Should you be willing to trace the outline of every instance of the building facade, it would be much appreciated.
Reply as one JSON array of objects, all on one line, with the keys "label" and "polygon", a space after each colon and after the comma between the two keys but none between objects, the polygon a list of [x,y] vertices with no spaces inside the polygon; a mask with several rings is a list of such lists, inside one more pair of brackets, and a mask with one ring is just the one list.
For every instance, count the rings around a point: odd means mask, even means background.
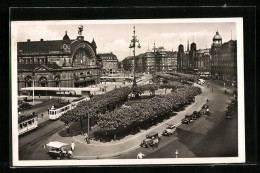
[{"label": "building facade", "polygon": [[170,51],[166,51],[163,47],[159,47],[154,50],[155,51],[150,51],[149,49],[144,53],[135,56],[135,61],[133,56],[126,57],[122,62],[123,67],[125,71],[133,71],[134,67],[134,62],[135,62],[135,66],[137,74],[138,73],[145,73],[150,74],[156,71],[157,72],[177,71],[177,52]]},{"label": "building facade", "polygon": [[94,38],[91,43],[85,40],[84,41],[84,36],[82,36],[83,27],[79,27],[79,34],[76,39],[70,39],[66,31],[62,40],[45,41],[42,39],[39,41],[32,41],[28,39],[27,42],[18,42],[17,44],[18,58],[17,56],[18,66],[18,89],[26,87],[32,87],[34,82],[34,87],[83,87],[100,82],[100,70],[101,68],[99,60],[97,58],[96,49],[97,47]]},{"label": "building facade", "polygon": [[210,64],[211,58],[210,53],[210,49],[201,49],[197,50],[196,45],[197,44],[193,42],[192,44],[191,42],[190,49],[188,44],[187,49],[188,50],[184,51],[184,47],[181,43],[178,48],[177,59],[177,70],[178,72],[194,74],[201,76],[210,76],[211,68]]},{"label": "building facade", "polygon": [[116,54],[115,56],[112,52],[110,53],[103,53],[98,54],[98,58],[101,60],[102,68],[102,73],[104,74],[108,74],[117,73],[118,71],[118,60]]},{"label": "building facade", "polygon": [[237,80],[237,41],[235,40],[231,40],[222,44],[222,37],[220,36],[218,30],[213,38],[213,42],[212,44],[210,53],[212,58],[211,64],[211,68],[212,78],[215,79],[224,80],[232,83]]}]

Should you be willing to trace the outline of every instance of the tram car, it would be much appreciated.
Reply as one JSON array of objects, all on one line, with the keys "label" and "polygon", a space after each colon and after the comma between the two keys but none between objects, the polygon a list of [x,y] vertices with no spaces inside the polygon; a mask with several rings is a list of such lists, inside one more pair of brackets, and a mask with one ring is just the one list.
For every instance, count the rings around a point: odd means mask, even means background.
[{"label": "tram car", "polygon": [[80,103],[84,101],[89,100],[89,98],[83,98],[75,100],[74,100],[71,102],[59,103],[61,104],[53,106],[48,110],[49,120],[54,120],[58,119],[65,113],[69,110],[73,109]]},{"label": "tram car", "polygon": [[19,116],[18,121],[18,131],[19,135],[23,134],[34,129],[38,127],[38,115],[34,113],[31,114],[26,116],[24,115]]}]

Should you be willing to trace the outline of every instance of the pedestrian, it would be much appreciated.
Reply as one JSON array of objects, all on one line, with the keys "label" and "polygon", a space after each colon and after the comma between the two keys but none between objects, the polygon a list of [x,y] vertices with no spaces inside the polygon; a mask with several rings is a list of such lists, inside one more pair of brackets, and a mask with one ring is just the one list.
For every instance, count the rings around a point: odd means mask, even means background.
[{"label": "pedestrian", "polygon": [[155,145],[157,149],[158,147],[159,141],[157,137],[154,141],[155,141]]},{"label": "pedestrian", "polygon": [[207,88],[209,88],[209,82],[207,85]]},{"label": "pedestrian", "polygon": [[43,116],[43,112],[41,115],[42,119],[44,115]]},{"label": "pedestrian", "polygon": [[67,123],[66,128],[68,135],[70,131],[69,130],[69,125]]},{"label": "pedestrian", "polygon": [[176,158],[178,158],[178,154],[179,154],[178,150],[175,151]]},{"label": "pedestrian", "polygon": [[152,138],[152,145],[153,149],[155,145],[155,140],[153,136]]},{"label": "pedestrian", "polygon": [[41,97],[40,93],[39,95],[39,99]]},{"label": "pedestrian", "polygon": [[72,141],[71,146],[71,151],[74,151],[75,149],[75,145],[74,141]]},{"label": "pedestrian", "polygon": [[68,159],[72,158],[73,157],[73,153],[72,150],[69,150],[68,153]]},{"label": "pedestrian", "polygon": [[207,115],[209,115],[209,108],[207,108],[206,113],[207,111]]},{"label": "pedestrian", "polygon": [[84,137],[87,143],[88,139],[88,134],[86,133],[85,132]]},{"label": "pedestrian", "polygon": [[52,96],[50,96],[50,101],[52,98]]},{"label": "pedestrian", "polygon": [[145,156],[143,153],[139,152],[137,156],[137,159],[142,159],[143,156]]}]

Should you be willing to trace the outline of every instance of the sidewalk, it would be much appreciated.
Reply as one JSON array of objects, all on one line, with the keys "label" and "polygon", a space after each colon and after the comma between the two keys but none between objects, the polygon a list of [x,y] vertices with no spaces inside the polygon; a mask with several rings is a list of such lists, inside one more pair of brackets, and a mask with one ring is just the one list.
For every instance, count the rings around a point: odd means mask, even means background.
[{"label": "sidewalk", "polygon": [[83,136],[80,135],[72,137],[61,137],[57,133],[50,138],[49,138],[47,142],[58,141],[70,144],[73,140],[76,145],[74,153],[74,159],[97,159],[110,157],[119,155],[133,150],[139,147],[142,140],[147,136],[145,135],[152,131],[157,131],[160,135],[165,128],[166,128],[167,124],[174,124],[177,126],[181,125],[180,120],[184,118],[186,114],[190,114],[194,111],[198,111],[206,101],[207,97],[199,95],[195,97],[196,101],[187,107],[184,111],[178,112],[178,114],[169,119],[165,120],[157,125],[152,127],[147,130],[142,130],[138,133],[134,135],[129,135],[122,139],[104,143],[102,142],[91,140],[89,145],[86,142]]}]

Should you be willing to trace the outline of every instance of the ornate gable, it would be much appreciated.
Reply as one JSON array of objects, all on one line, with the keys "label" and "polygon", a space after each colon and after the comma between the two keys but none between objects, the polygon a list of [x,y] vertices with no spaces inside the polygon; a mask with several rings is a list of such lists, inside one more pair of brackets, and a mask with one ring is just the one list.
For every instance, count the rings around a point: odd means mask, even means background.
[{"label": "ornate gable", "polygon": [[37,67],[33,70],[36,72],[37,71],[51,71],[51,69],[45,65],[41,65]]}]

